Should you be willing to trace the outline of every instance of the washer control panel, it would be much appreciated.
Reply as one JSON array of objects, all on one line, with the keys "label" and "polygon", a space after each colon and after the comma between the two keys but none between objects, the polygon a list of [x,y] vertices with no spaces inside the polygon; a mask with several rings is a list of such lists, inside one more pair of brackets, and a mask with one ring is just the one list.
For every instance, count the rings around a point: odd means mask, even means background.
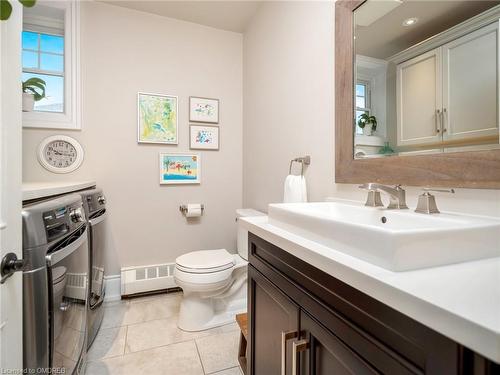
[{"label": "washer control panel", "polygon": [[54,241],[72,231],[80,226],[85,222],[85,216],[82,205],[64,206],[58,207],[52,210],[43,212],[42,216],[47,237],[48,242]]}]

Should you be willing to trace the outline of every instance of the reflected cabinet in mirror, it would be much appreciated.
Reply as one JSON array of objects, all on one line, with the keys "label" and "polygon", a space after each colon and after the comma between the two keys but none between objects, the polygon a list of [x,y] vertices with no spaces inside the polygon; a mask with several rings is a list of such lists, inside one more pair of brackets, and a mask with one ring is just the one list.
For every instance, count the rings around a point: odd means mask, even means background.
[{"label": "reflected cabinet in mirror", "polygon": [[454,152],[458,150],[499,148],[498,88],[499,46],[498,31],[499,27],[500,7],[496,1],[378,1],[368,0],[354,11],[355,79],[355,121],[354,154],[356,158],[384,156],[396,154]]},{"label": "reflected cabinet in mirror", "polygon": [[[500,1],[449,1],[389,0],[341,1],[336,1],[336,132],[337,182],[357,182],[378,181],[416,185],[484,187],[500,188],[499,90],[500,44],[499,32],[500,18]],[[480,175],[476,168],[484,170]]]}]

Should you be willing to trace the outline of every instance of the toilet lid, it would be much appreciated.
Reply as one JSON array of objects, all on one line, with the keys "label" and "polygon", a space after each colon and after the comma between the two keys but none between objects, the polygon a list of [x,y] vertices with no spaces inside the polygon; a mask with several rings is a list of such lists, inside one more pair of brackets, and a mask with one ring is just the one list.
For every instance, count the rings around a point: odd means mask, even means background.
[{"label": "toilet lid", "polygon": [[234,266],[234,257],[224,249],[219,249],[217,250],[207,250],[191,252],[178,257],[176,260],[176,267],[187,272],[215,272],[224,270]]},{"label": "toilet lid", "polygon": [[65,277],[66,273],[66,267],[62,266],[60,266],[52,269],[52,277],[53,283],[55,283],[59,282]]}]

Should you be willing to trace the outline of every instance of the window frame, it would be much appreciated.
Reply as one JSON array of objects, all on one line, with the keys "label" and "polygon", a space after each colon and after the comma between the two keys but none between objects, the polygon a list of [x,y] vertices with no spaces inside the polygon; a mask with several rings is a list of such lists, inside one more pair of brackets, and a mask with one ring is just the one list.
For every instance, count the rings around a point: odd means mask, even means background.
[{"label": "window frame", "polygon": [[[80,55],[80,5],[78,1],[73,0],[62,2],[49,2],[51,3],[39,2],[42,6],[57,8],[64,10],[64,25],[61,25],[64,30],[64,113],[55,112],[41,111],[23,112],[23,127],[30,128],[69,129],[77,130],[81,129],[81,102]],[[47,34],[57,34],[56,29],[50,25],[50,21],[43,17],[30,16],[25,18],[23,25],[23,31],[30,31]],[[37,72],[43,74],[43,72]]]},{"label": "window frame", "polygon": [[[365,88],[365,96],[364,94],[365,102],[365,107],[358,107],[356,104],[355,110],[355,114],[359,111],[366,112],[369,116],[371,112],[371,82],[368,80],[361,79],[357,79],[355,83],[355,89],[357,85],[363,85]],[[358,125],[357,121],[357,117],[356,115],[355,128],[355,135],[362,135],[363,133],[363,129],[361,129]],[[359,95],[355,95],[354,100],[355,104],[357,103],[356,99]]]}]

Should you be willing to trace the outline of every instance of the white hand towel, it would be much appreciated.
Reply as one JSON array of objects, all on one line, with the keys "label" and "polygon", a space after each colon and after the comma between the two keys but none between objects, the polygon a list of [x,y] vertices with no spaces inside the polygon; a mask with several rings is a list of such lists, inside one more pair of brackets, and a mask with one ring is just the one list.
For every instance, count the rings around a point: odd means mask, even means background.
[{"label": "white hand towel", "polygon": [[306,181],[304,176],[298,175],[287,175],[284,185],[284,203],[292,203],[307,202],[307,196]]}]

